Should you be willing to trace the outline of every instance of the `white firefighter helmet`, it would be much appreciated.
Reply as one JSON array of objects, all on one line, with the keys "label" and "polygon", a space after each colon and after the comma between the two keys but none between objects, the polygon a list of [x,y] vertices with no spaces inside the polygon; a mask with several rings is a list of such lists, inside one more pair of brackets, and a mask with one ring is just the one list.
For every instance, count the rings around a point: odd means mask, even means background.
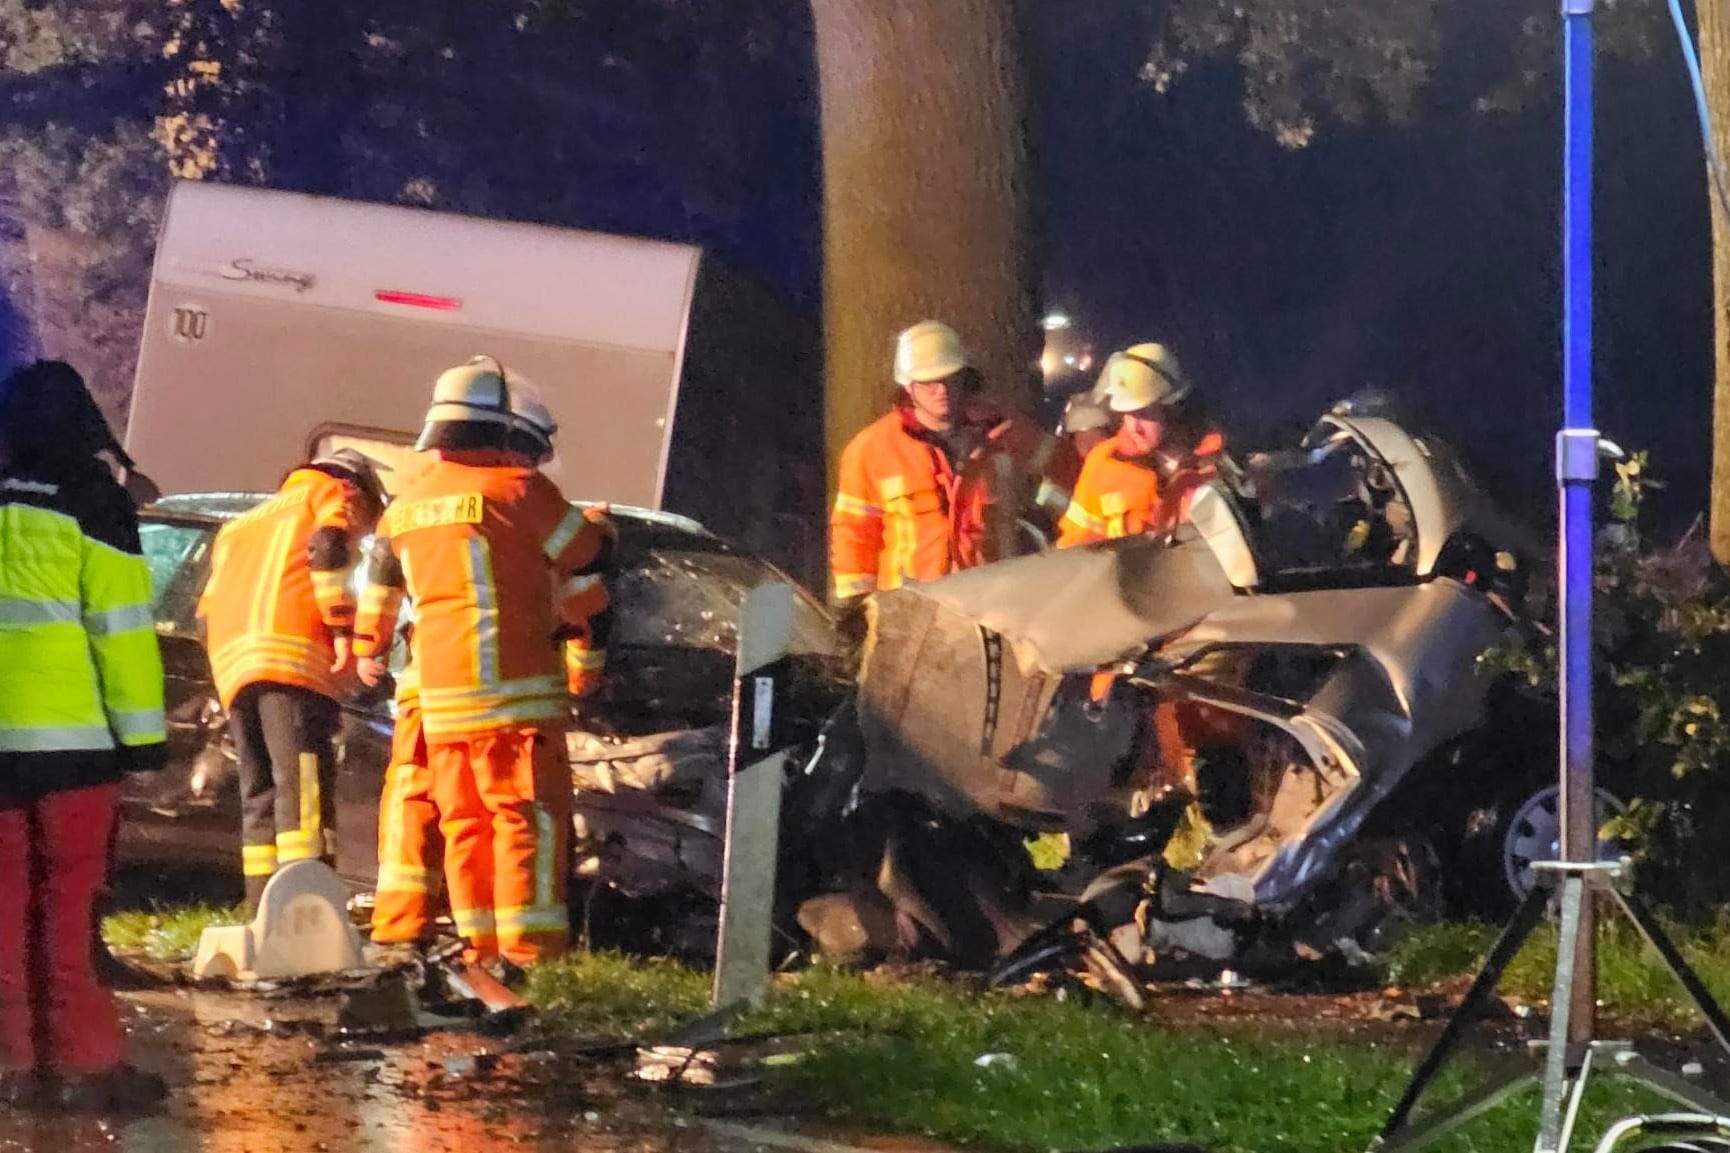
[{"label": "white firefighter helmet", "polygon": [[352,447],[341,447],[318,455],[310,463],[310,467],[338,476],[351,482],[377,511],[383,509],[388,502],[388,497],[379,473],[388,470],[384,465]]},{"label": "white firefighter helmet", "polygon": [[531,382],[514,372],[507,372],[508,393],[511,409],[511,427],[513,447],[532,447],[534,451],[526,454],[544,461],[554,454],[553,440],[558,430],[558,425],[544,401],[541,391]]},{"label": "white firefighter helmet", "polygon": [[916,382],[929,382],[946,379],[967,367],[968,361],[959,336],[953,328],[940,321],[927,319],[904,330],[897,337],[894,367],[894,379],[903,389]]},{"label": "white firefighter helmet", "polygon": [[1174,354],[1162,344],[1148,342],[1134,345],[1109,357],[1101,378],[1103,397],[1111,411],[1117,413],[1138,412],[1153,406],[1174,404],[1189,394],[1190,387]]},{"label": "white firefighter helmet", "polygon": [[511,406],[505,368],[496,358],[478,355],[466,363],[446,370],[437,379],[422,431],[415,447],[418,452],[436,446],[439,430],[462,425],[497,426],[498,439],[502,442],[509,431],[511,420]]},{"label": "white firefighter helmet", "polygon": [[1063,412],[1061,425],[1063,433],[1072,434],[1105,428],[1112,419],[1103,402],[1086,391],[1073,396],[1066,402]]}]

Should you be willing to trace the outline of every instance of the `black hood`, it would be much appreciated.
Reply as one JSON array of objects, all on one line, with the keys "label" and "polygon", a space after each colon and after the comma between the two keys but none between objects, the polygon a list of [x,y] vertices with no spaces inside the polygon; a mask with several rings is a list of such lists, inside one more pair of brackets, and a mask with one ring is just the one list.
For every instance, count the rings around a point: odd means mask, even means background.
[{"label": "black hood", "polygon": [[38,361],[13,371],[0,382],[0,450],[12,467],[54,468],[86,463],[102,451],[118,451],[117,441],[79,373],[64,361]]}]

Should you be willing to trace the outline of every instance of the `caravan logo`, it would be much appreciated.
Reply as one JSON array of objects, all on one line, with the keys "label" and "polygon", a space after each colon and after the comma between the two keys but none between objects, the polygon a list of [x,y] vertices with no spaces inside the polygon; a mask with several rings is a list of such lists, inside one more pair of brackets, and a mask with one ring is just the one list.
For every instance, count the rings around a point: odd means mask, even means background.
[{"label": "caravan logo", "polygon": [[172,338],[178,343],[187,344],[202,341],[207,334],[208,326],[208,314],[205,309],[194,306],[180,306],[173,309],[170,322]]},{"label": "caravan logo", "polygon": [[221,269],[220,274],[225,280],[257,282],[284,285],[294,288],[296,292],[305,292],[314,287],[318,278],[312,273],[260,265],[251,258],[236,258]]}]

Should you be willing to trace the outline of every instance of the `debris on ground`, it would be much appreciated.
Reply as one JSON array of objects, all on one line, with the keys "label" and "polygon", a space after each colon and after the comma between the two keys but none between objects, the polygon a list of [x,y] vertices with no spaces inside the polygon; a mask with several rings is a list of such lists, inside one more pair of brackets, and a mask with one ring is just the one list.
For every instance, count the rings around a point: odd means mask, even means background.
[{"label": "debris on ground", "polygon": [[[1383,990],[1367,1011],[1368,1019],[1379,1021],[1415,1020],[1430,1021],[1444,1019],[1458,1010],[1464,999],[1461,993],[1444,990],[1413,990],[1392,987]],[[1490,998],[1479,1011],[1481,1016],[1500,1019],[1529,1019],[1532,1015],[1531,1007],[1498,996]]]},{"label": "debris on ground", "polygon": [[446,1058],[442,1064],[443,1071],[447,1077],[454,1079],[467,1079],[488,1074],[498,1066],[498,1056],[489,1052],[482,1053],[461,1055]]},{"label": "debris on ground", "polygon": [[642,1046],[637,1051],[637,1063],[632,1075],[637,1080],[650,1083],[711,1089],[741,1088],[759,1083],[766,1068],[797,1063],[812,1051],[815,1038],[806,1035],[743,1040],[706,1047],[665,1044]]}]

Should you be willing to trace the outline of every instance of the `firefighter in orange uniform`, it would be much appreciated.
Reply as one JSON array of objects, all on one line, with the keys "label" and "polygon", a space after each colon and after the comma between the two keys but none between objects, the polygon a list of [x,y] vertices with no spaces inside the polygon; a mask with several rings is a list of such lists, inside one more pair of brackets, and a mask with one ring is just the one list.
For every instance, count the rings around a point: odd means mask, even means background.
[{"label": "firefighter in orange uniform", "polygon": [[[1213,476],[1213,461],[1224,445],[1221,437],[1209,427],[1191,398],[1190,386],[1174,355],[1161,344],[1144,342],[1112,355],[1101,375],[1100,390],[1108,408],[1121,416],[1118,431],[1088,452],[1060,531],[1058,548],[1170,529],[1186,514],[1188,501],[1197,487]],[[1208,738],[1213,717],[1197,706],[1161,700],[1153,708],[1154,741],[1141,771],[1193,790],[1196,748]],[[1091,695],[1098,701],[1110,693],[1117,675],[1104,670],[1093,677]]]},{"label": "firefighter in orange uniform", "polygon": [[[397,674],[395,692],[396,717],[391,754],[379,807],[378,868],[371,922],[371,939],[376,945],[426,948],[433,940],[434,905],[440,892],[444,844],[439,831],[440,815],[433,795],[432,778],[421,714],[416,671],[411,661]],[[359,672],[364,681],[375,684],[381,679],[385,661],[363,657]]]},{"label": "firefighter in orange uniform", "polygon": [[[378,868],[371,922],[371,938],[376,945],[423,949],[433,941],[434,905],[441,889],[443,845],[421,717],[417,670],[410,660],[395,677],[395,723],[392,748],[379,807]],[[383,656],[362,656],[357,661],[358,676],[370,686],[381,682],[388,662],[388,647]]]},{"label": "firefighter in orange uniform", "polygon": [[526,385],[484,356],[444,373],[437,383],[418,448],[436,450],[436,460],[401,489],[377,536],[357,627],[356,654],[370,662],[385,658],[405,593],[416,605],[410,656],[418,675],[422,725],[445,850],[445,879],[454,918],[471,963],[499,957],[523,965],[563,951],[569,932],[565,900],[571,791],[565,743],[573,681],[586,688],[610,624],[599,590],[614,549],[611,528],[603,519],[572,508],[535,465],[551,451],[551,420],[540,429],[536,457],[511,452],[514,415],[534,411]]},{"label": "firefighter in orange uniform", "polygon": [[339,678],[350,668],[355,602],[348,583],[361,541],[382,513],[385,498],[372,461],[351,449],[340,449],[291,472],[275,496],[221,528],[214,545],[211,574],[199,606],[218,695],[228,714],[238,755],[242,808],[243,866],[248,904],[255,908],[267,881],[280,865],[303,859],[329,859],[334,797],[334,740],[339,724]]},{"label": "firefighter in orange uniform", "polygon": [[857,605],[866,595],[983,564],[1010,552],[1011,538],[998,504],[1007,500],[1016,474],[1038,452],[1042,439],[1024,422],[1004,416],[990,401],[964,391],[972,375],[958,335],[946,323],[928,320],[905,330],[898,336],[894,378],[903,391],[892,411],[862,430],[843,451],[829,531],[834,601],[844,609]]},{"label": "firefighter in orange uniform", "polygon": [[1058,526],[1068,510],[1083,463],[1094,447],[1111,436],[1111,415],[1102,401],[1089,391],[1073,395],[1065,406],[1060,428],[1061,434],[1054,442],[1042,465],[1040,482],[1035,503],[1048,519],[1047,524]]},{"label": "firefighter in orange uniform", "polygon": [[[396,720],[391,759],[380,804],[379,867],[372,918],[372,940],[377,945],[423,948],[432,941],[434,916],[442,872],[444,845],[421,717],[417,670],[411,660],[396,676]],[[608,594],[604,580],[590,583],[568,614],[582,620],[565,642],[567,682],[574,696],[589,696],[598,687],[605,662],[605,648],[599,637],[607,629]],[[550,456],[556,426],[546,408],[530,397],[515,397],[507,450],[533,468]],[[374,685],[382,678],[385,662],[372,656],[360,660],[362,679]]]},{"label": "firefighter in orange uniform", "polygon": [[1205,428],[1189,399],[1191,389],[1174,355],[1162,345],[1144,342],[1112,355],[1101,375],[1106,406],[1120,417],[1118,432],[1088,452],[1060,527],[1058,548],[1170,529],[1186,512],[1188,498],[1198,484],[1212,474],[1209,462],[1224,445],[1217,434]]}]

